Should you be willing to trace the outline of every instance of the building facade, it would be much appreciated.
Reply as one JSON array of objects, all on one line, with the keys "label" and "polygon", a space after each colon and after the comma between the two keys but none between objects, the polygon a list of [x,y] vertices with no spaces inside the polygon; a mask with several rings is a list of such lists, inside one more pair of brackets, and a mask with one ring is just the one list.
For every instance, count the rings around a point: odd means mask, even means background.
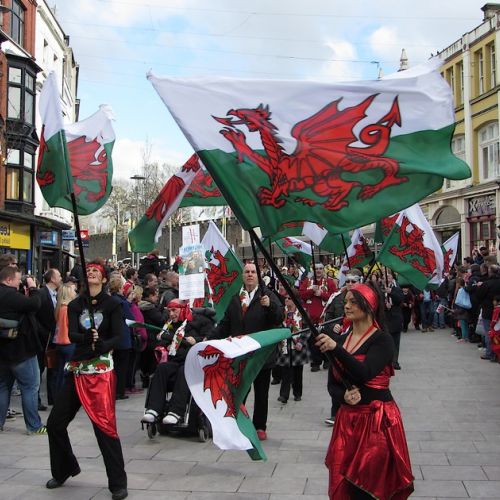
[{"label": "building facade", "polygon": [[[10,252],[15,254],[22,270],[40,277],[44,270],[51,266],[62,268],[61,230],[71,228],[71,218],[44,211],[41,200],[35,193],[36,156],[38,145],[36,101],[42,82],[49,70],[54,69],[56,57],[60,60],[61,89],[65,89],[63,82],[69,71],[68,66],[75,66],[72,54],[68,59],[69,41],[65,36],[44,0],[2,0],[0,6],[0,154],[0,253]],[[59,250],[49,258],[44,257],[44,247],[55,247]],[[39,47],[55,47],[52,53],[46,48],[45,53],[52,56],[51,65],[44,59],[44,52]],[[72,94],[76,96],[76,82],[68,81]],[[54,34],[52,38],[44,35],[50,31]],[[71,106],[76,107],[73,100]]]},{"label": "building facade", "polygon": [[442,242],[458,230],[461,234],[461,256],[471,255],[472,249],[487,245],[491,253],[497,253],[496,228],[500,221],[499,107],[500,93],[498,69],[500,65],[500,4],[487,4],[482,8],[484,15],[482,23],[437,54],[443,61],[442,74],[452,89],[457,123],[452,145],[455,155],[466,161],[471,168],[472,178],[461,181],[445,180],[442,190],[421,201],[422,208]]}]

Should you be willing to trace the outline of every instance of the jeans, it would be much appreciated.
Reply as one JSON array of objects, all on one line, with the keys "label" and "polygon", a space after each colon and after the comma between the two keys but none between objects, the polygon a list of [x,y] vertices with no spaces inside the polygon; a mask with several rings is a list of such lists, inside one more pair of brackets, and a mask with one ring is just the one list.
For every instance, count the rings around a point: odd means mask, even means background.
[{"label": "jeans", "polygon": [[15,379],[21,394],[22,407],[25,423],[28,431],[36,431],[43,425],[38,412],[38,393],[40,382],[40,374],[37,356],[34,356],[22,362],[14,365],[0,364],[0,426],[3,426],[5,421],[9,404],[12,387]]},{"label": "jeans", "polygon": [[431,326],[432,322],[432,302],[430,301],[423,301],[420,303],[421,319],[421,324],[422,328],[426,329]]},{"label": "jeans", "polygon": [[443,328],[446,326],[445,319],[445,310],[443,306],[441,312],[437,313],[437,309],[440,305],[444,306],[448,306],[447,298],[441,298],[435,301],[433,305],[433,326],[439,328]]},{"label": "jeans", "polygon": [[485,354],[488,358],[493,359],[494,354],[491,348],[491,340],[489,336],[489,332],[491,320],[483,318],[482,320],[483,322],[483,326],[485,334],[484,333],[483,339],[485,350],[486,348]]}]

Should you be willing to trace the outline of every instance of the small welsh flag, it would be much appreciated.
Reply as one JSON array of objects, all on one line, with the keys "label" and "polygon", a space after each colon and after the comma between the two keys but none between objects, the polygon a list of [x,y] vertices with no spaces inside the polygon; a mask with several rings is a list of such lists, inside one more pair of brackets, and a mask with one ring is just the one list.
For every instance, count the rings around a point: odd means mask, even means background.
[{"label": "small welsh flag", "polygon": [[297,238],[291,237],[287,237],[279,239],[275,242],[281,250],[282,250],[284,254],[291,256],[297,260],[302,266],[308,269],[311,263],[312,257],[312,248],[310,243],[307,243]]}]

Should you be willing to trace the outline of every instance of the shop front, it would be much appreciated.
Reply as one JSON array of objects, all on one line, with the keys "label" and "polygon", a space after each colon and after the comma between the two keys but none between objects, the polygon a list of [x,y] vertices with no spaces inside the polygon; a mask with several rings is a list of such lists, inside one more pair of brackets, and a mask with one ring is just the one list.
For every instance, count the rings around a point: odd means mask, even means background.
[{"label": "shop front", "polygon": [[32,271],[31,238],[31,228],[29,224],[24,224],[0,219],[0,253],[11,253],[16,256],[20,270],[24,274],[33,272]]},{"label": "shop front", "polygon": [[491,192],[477,197],[467,199],[467,221],[469,226],[470,242],[470,250],[479,249],[482,245],[489,249],[490,254],[496,254],[496,202],[495,193]]}]

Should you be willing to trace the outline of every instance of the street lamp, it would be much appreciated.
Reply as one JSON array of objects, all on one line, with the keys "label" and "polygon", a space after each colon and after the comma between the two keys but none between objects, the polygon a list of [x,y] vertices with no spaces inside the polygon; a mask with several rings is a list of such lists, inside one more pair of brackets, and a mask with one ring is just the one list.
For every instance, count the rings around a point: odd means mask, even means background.
[{"label": "street lamp", "polygon": [[[139,209],[140,211],[139,196],[139,186],[137,183],[135,187],[136,195],[136,221],[135,223],[137,224],[140,214]],[[143,181],[147,178],[146,177],[141,175],[136,174],[130,177],[130,179],[134,181]],[[139,262],[139,255],[137,252],[136,259],[136,264],[138,268]],[[134,253],[132,253],[132,265],[134,265]]]}]

